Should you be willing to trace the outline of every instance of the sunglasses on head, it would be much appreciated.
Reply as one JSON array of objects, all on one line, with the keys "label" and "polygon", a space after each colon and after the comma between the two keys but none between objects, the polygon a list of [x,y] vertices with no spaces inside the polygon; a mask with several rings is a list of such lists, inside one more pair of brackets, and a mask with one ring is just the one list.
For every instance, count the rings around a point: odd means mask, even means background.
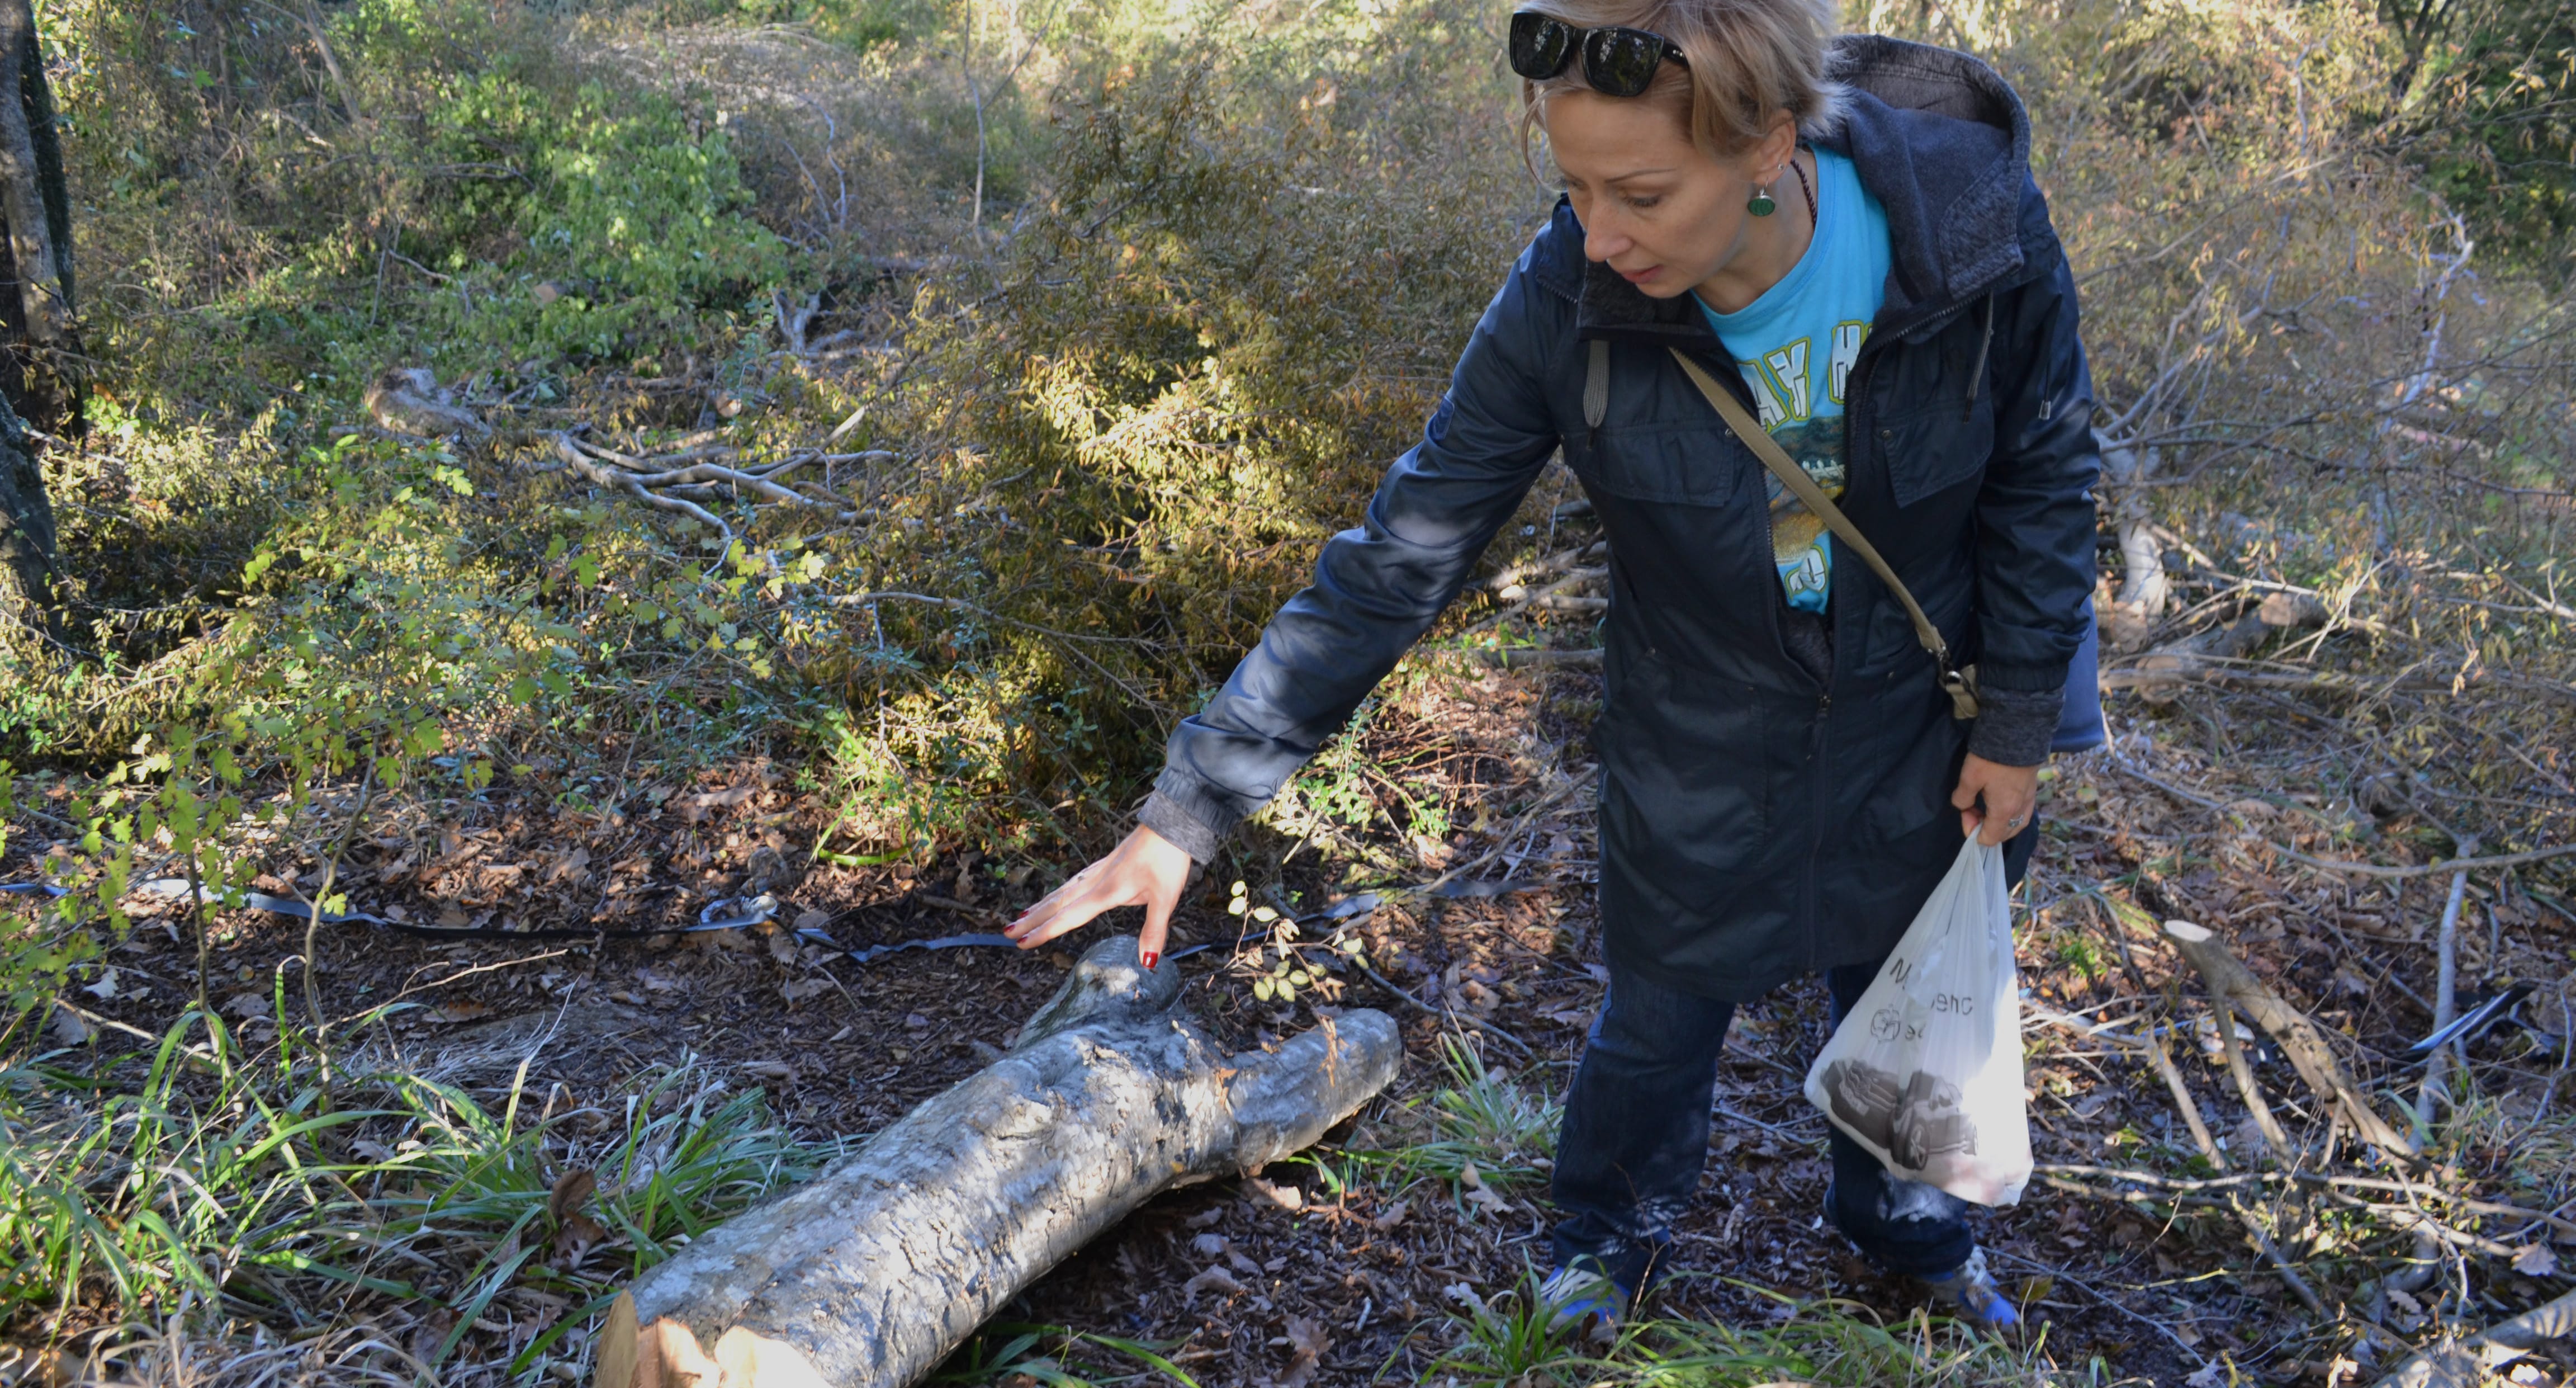
[{"label": "sunglasses on head", "polygon": [[1580,51],[1587,85],[1602,95],[1633,98],[1645,91],[1665,58],[1687,66],[1686,57],[1674,43],[1652,32],[1622,26],[1582,29],[1535,11],[1519,11],[1511,17],[1508,57],[1513,71],[1527,80],[1544,80],[1558,76]]}]

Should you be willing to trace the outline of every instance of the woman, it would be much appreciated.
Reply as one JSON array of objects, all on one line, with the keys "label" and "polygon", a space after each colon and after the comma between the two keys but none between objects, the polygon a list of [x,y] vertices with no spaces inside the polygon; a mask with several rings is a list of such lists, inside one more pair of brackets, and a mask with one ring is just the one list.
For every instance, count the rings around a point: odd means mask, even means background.
[{"label": "woman", "polygon": [[[1616,1318],[1650,1282],[1703,1167],[1716,1058],[1734,1007],[1801,973],[1825,972],[1840,1019],[1972,833],[2026,864],[2037,773],[2061,725],[2070,668],[2091,629],[2096,459],[2073,282],[2028,167],[2029,122],[2006,83],[1968,56],[1878,37],[1833,38],[1825,0],[1534,0],[1512,18],[1511,60],[1568,194],[1485,313],[1421,442],[1393,465],[1361,525],[1326,544],[1314,584],[1288,602],[1212,703],[1171,736],[1167,766],[1129,839],[1028,911],[1010,933],[1031,948],[1120,905],[1146,908],[1141,946],[1151,968],[1190,870],[1309,757],[1454,596],[1547,459],[1561,448],[1604,524],[1611,551],[1601,748],[1601,907],[1609,992],[1569,1092],[1551,1193],[1561,1212],[1547,1294],[1565,1317]],[[1955,1315],[1990,1328],[2014,1324],[1952,1196],[1895,1177],[1836,1129],[1826,1215],[1881,1268],[1921,1279]],[[1977,681],[1973,719],[1950,696],[1898,597],[1771,476],[1690,375],[1713,376],[1874,545]],[[2068,723],[2099,728],[2088,671]]]}]

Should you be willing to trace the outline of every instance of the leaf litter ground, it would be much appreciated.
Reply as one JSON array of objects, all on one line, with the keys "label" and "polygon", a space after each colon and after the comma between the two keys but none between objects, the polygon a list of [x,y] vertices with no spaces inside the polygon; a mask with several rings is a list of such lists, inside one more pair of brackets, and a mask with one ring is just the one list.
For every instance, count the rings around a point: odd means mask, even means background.
[{"label": "leaf litter ground", "polygon": [[[1185,961],[1189,1003],[1232,1045],[1262,1045],[1353,1005],[1395,1012],[1413,1055],[1397,1085],[1307,1159],[1161,1197],[1031,1288],[956,1364],[962,1377],[1013,1382],[1152,1374],[1111,1340],[1147,1346],[1199,1383],[1617,1381],[1581,1344],[1494,1349],[1546,1259],[1545,1138],[1510,1147],[1492,1123],[1441,1120],[1442,1094],[1543,1107],[1561,1093],[1602,995],[1587,796],[1566,796],[1535,819],[1507,814],[1588,761],[1582,733],[1598,680],[1563,669],[1427,679],[1368,729],[1369,753],[1476,824],[1437,842],[1394,830],[1248,834],[1233,867],[1308,916],[1370,876],[1333,847],[1410,860],[1412,881],[1467,862],[1529,890],[1381,909],[1357,926],[1369,962],[1407,998],[1346,967],[1285,1003],[1254,998],[1222,869],[1195,884],[1173,943],[1218,945]],[[622,796],[631,813],[553,812],[543,778],[416,814],[356,849],[340,880],[361,908],[452,926],[678,928],[712,900],[768,889],[785,902],[775,927],[599,943],[441,942],[344,926],[324,931],[320,995],[334,1017],[407,1001],[360,1043],[374,1059],[496,1096],[516,1080],[549,1111],[614,1108],[640,1072],[693,1057],[736,1089],[763,1088],[796,1133],[823,1142],[865,1135],[989,1061],[1070,966],[1070,950],[918,950],[851,967],[847,949],[991,929],[1076,864],[949,857],[930,865],[807,866],[825,809],[758,762]],[[2032,1365],[2153,1382],[2350,1382],[2433,1330],[2445,1289],[2375,1291],[2407,1246],[2391,1230],[2326,1210],[2284,1235],[2331,1314],[2309,1317],[2236,1226],[2195,1205],[2152,1203],[2102,1171],[2206,1176],[2166,1089],[2131,1054],[2038,1024],[2028,1034],[2034,1140],[2043,1174],[2021,1206],[1977,1217],[1999,1274],[2044,1336]],[[2044,810],[2048,838],[2021,903],[2022,978],[2036,1007],[2095,1021],[2149,1009],[2215,1038],[2196,984],[2138,923],[2177,916],[2217,927],[2264,981],[2335,1033],[2365,1085],[2406,1079],[2396,1054],[2431,1026],[2429,922],[2441,914],[2441,880],[2386,883],[2277,869],[2258,840],[2345,857],[2351,817],[2295,793],[2231,803],[2223,815],[2181,790],[2215,768],[2127,729],[2111,750],[2061,763]],[[1810,979],[1742,1010],[1719,1073],[1709,1167],[1650,1312],[1660,1320],[1774,1330],[1858,1313],[1904,1329],[1920,1298],[1869,1268],[1821,1220],[1824,1126],[1798,1085],[1827,1028],[1822,988]],[[2548,899],[2506,890],[2478,900],[2463,977],[2543,979],[2521,1016],[2469,1048],[2470,1089],[2435,1179],[2523,1207],[2565,1212],[2569,1146],[2544,1036],[2569,1034],[2568,926]],[[141,926],[77,1002],[104,1043],[167,1026],[194,991],[195,950],[178,921],[138,898]],[[2485,1245],[2457,1263],[2450,1313],[2464,1325],[2498,1319],[2564,1292],[2548,1227],[2492,1218],[2450,1221]],[[259,1042],[303,924],[246,911],[217,918],[208,984],[218,1007]],[[2243,1166],[2258,1134],[2215,1058],[2183,1044],[2182,1065],[2205,1117]],[[503,1357],[527,1338],[506,1298],[466,1336],[462,1361]],[[2286,1064],[2257,1047],[2257,1073],[2294,1126],[2316,1114]],[[2559,1349],[2522,1366],[2520,1382],[2557,1382],[2576,1358]]]}]

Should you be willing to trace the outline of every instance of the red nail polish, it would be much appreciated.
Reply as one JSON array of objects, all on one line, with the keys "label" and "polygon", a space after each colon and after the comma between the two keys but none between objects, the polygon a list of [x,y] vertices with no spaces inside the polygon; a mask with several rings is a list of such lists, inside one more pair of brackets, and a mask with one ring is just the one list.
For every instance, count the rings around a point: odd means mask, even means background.
[{"label": "red nail polish", "polygon": [[1145,971],[1151,972],[1156,969],[1160,956],[1159,952],[1147,951],[1141,953],[1140,960]]}]

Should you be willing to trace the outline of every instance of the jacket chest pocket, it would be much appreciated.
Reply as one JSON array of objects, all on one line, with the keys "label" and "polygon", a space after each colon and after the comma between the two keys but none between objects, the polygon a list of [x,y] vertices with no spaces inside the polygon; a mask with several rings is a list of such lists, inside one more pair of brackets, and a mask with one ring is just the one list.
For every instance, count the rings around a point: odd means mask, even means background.
[{"label": "jacket chest pocket", "polygon": [[1568,465],[1587,485],[1609,495],[1640,502],[1715,507],[1731,505],[1740,492],[1743,472],[1753,461],[1711,433],[1725,427],[1712,417],[1705,425],[1697,422],[1612,425],[1596,430],[1575,429],[1564,437]]},{"label": "jacket chest pocket", "polygon": [[1908,508],[1934,495],[1981,479],[1994,447],[1994,423],[1990,405],[1982,399],[1967,409],[1965,419],[1957,403],[1937,404],[1904,412],[1881,413],[1873,433],[1888,476],[1896,506]]}]

